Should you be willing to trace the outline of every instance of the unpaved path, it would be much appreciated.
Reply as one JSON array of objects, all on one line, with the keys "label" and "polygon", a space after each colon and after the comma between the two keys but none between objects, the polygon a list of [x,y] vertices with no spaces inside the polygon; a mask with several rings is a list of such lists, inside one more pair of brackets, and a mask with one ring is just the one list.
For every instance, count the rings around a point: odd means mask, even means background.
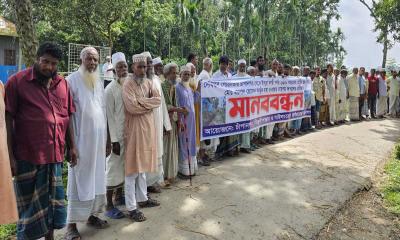
[{"label": "unpaved path", "polygon": [[319,233],[341,207],[358,191],[371,183],[370,178],[378,165],[387,158],[395,142],[400,136],[400,120],[378,120],[344,125],[319,131],[271,146],[267,146],[249,155],[242,154],[240,157],[227,159],[206,168],[202,167],[191,188],[186,180],[180,182],[156,197],[162,205],[157,208],[143,210],[148,220],[142,223],[133,223],[128,220],[110,220],[111,227],[105,230],[93,230],[81,225],[80,227],[83,239],[119,239],[168,240],[227,239],[231,240],[270,239],[312,239]]}]

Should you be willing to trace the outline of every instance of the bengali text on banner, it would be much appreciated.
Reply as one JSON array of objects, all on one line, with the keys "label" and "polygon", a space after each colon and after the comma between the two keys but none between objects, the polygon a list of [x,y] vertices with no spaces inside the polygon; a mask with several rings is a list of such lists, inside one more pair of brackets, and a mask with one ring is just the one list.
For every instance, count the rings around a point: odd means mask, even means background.
[{"label": "bengali text on banner", "polygon": [[303,77],[274,77],[270,78],[258,77],[242,77],[244,78],[220,79],[214,79],[201,82],[201,139],[203,140],[249,132],[271,123],[277,123],[311,116],[311,79]]}]

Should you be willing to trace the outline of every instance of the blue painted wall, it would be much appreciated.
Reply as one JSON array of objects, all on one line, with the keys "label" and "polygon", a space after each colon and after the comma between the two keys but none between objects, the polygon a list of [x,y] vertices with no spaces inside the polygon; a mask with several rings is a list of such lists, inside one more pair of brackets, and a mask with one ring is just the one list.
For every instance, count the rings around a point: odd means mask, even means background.
[{"label": "blue painted wall", "polygon": [[[16,66],[8,66],[0,65],[0,80],[5,84],[9,77],[18,71],[18,67]],[[25,69],[25,66],[22,66],[22,69]]]}]

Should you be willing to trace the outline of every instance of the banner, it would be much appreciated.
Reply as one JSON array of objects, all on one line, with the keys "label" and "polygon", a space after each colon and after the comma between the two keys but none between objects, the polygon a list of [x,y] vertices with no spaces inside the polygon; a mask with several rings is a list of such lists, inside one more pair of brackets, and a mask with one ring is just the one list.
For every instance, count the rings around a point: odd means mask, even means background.
[{"label": "banner", "polygon": [[246,77],[242,78],[220,79],[209,80],[201,82],[201,140],[203,140],[232,135],[248,132],[271,123],[277,123],[311,116],[311,79],[302,77],[275,77],[271,78],[257,77]]}]

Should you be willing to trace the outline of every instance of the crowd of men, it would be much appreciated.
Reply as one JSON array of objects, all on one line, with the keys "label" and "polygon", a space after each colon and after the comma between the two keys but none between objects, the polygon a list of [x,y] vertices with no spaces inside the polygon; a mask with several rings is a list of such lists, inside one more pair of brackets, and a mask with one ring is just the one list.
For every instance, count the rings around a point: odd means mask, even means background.
[{"label": "crowd of men", "polygon": [[[207,166],[225,156],[234,156],[242,153],[248,153],[266,144],[273,144],[277,141],[327,126],[342,124],[348,121],[359,121],[371,118],[382,118],[389,114],[393,117],[398,117],[400,112],[398,69],[392,69],[390,78],[386,77],[384,69],[372,70],[367,74],[364,67],[354,68],[350,72],[344,67],[337,69],[330,63],[325,68],[295,67],[273,60],[267,70],[265,58],[259,57],[248,66],[244,59],[238,60],[236,72],[227,56],[220,56],[217,71],[213,73],[213,61],[207,57],[202,60],[202,71],[197,76],[198,58],[194,53],[189,55],[187,64],[180,67],[175,63],[164,64],[159,57],[153,59],[149,52],[132,55],[132,65],[128,66],[125,54],[120,52],[114,53],[103,67],[104,78],[100,78],[99,55],[94,47],[85,47],[80,54],[81,64],[78,70],[64,78],[57,74],[57,66],[62,57],[62,52],[56,44],[47,42],[40,46],[37,53],[37,60],[33,67],[28,68],[10,77],[5,87],[1,86],[0,91],[5,100],[0,102],[1,119],[0,124],[1,130],[0,195],[2,200],[0,224],[17,221],[17,239],[54,239],[54,229],[67,228],[65,239],[70,240],[82,239],[76,224],[81,222],[98,229],[106,228],[110,224],[100,216],[105,209],[105,216],[112,219],[128,218],[137,222],[145,221],[146,217],[139,208],[155,207],[161,204],[150,197],[148,193],[160,193],[162,188],[174,184],[176,178],[187,179],[195,177],[199,165]],[[298,75],[312,80],[312,91],[305,95],[305,107],[311,110],[311,117],[279,123],[272,123],[250,132],[233,136],[200,141],[200,110],[201,82],[224,79],[263,77],[285,78]],[[63,162],[66,157],[68,163],[67,207],[63,206],[65,197],[62,179]],[[13,191],[10,168],[14,177],[15,196]],[[125,205],[127,214],[120,209],[120,205]]]}]

